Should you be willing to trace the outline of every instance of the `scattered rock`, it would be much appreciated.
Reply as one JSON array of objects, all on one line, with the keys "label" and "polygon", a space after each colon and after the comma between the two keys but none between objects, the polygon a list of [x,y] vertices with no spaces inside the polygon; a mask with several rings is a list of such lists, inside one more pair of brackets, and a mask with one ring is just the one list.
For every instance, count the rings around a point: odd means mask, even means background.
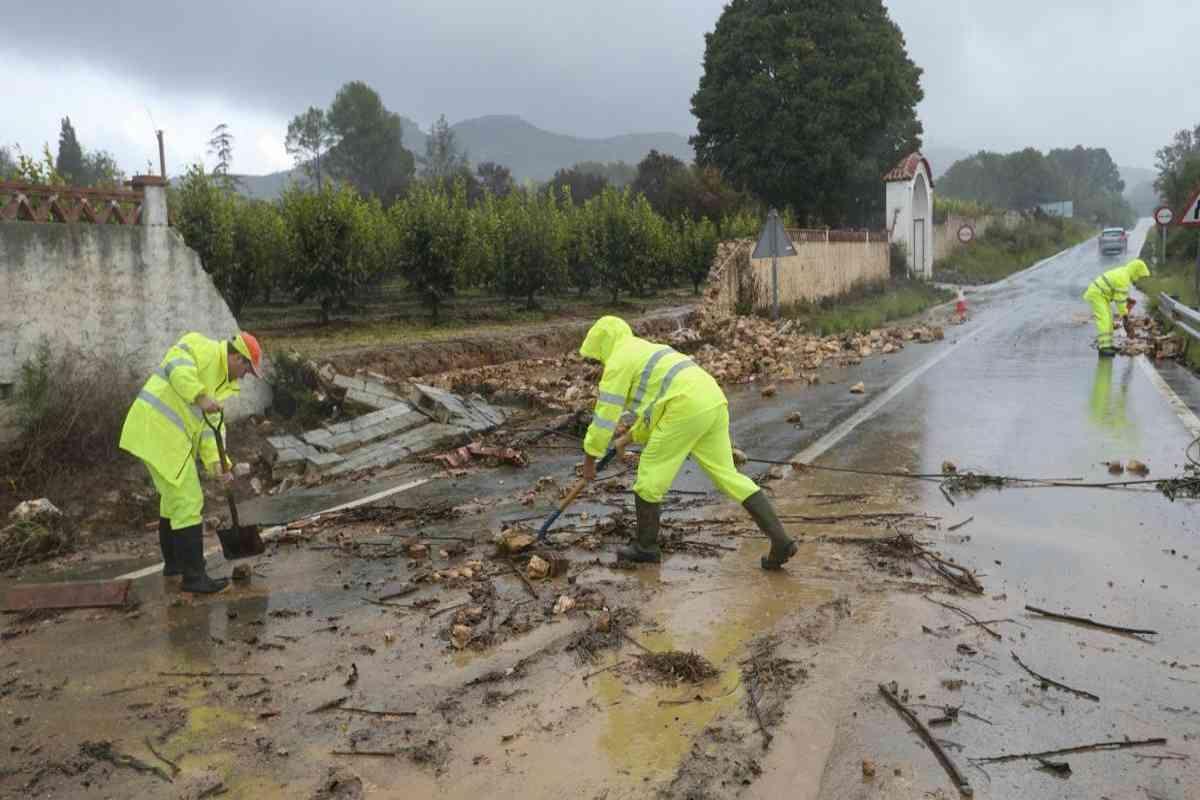
[{"label": "scattered rock", "polygon": [[876,774],[876,766],[874,762],[868,759],[862,759],[862,774],[864,778],[873,778]]},{"label": "scattered rock", "polygon": [[1150,471],[1148,466],[1142,462],[1137,460],[1131,460],[1126,464],[1126,469],[1133,474],[1143,477],[1148,475]]},{"label": "scattered rock", "polygon": [[957,466],[953,461],[945,460],[942,465],[942,474],[956,474],[958,470]]},{"label": "scattered rock", "polygon": [[236,582],[246,582],[251,580],[252,572],[250,565],[244,564],[239,564],[234,567],[232,573],[232,580]]},{"label": "scattered rock", "polygon": [[531,557],[527,566],[526,573],[529,578],[535,580],[540,580],[548,576],[550,571],[550,565],[547,561],[536,555]]},{"label": "scattered rock", "polygon": [[733,448],[732,453],[735,465],[740,467],[748,461],[748,457],[746,453],[740,449],[736,448]]},{"label": "scattered rock", "polygon": [[252,490],[257,494],[261,495],[263,491],[263,487],[261,479],[257,477],[251,479],[250,485]]},{"label": "scattered rock", "polygon": [[1123,474],[1125,470],[1121,462],[1119,461],[1114,461],[1106,462],[1106,465],[1110,474],[1117,475]]},{"label": "scattered rock", "polygon": [[594,624],[594,627],[597,632],[603,633],[607,633],[611,630],[612,618],[611,612],[603,611],[597,618]]},{"label": "scattered rock", "polygon": [[803,419],[803,415],[799,411],[795,411],[788,415],[786,421],[791,424],[797,424],[802,423]]},{"label": "scattered rock", "polygon": [[410,557],[416,559],[423,559],[427,557],[428,553],[428,546],[422,543],[412,543],[407,548],[407,552]]},{"label": "scattered rock", "polygon": [[511,555],[521,553],[534,545],[535,541],[535,536],[518,529],[508,529],[497,535],[495,542],[501,553]]},{"label": "scattered rock", "polygon": [[568,595],[561,595],[555,603],[553,607],[553,613],[556,615],[560,615],[566,613],[574,608],[576,604],[576,601]]},{"label": "scattered rock", "polygon": [[762,389],[761,392],[762,397],[767,398],[774,397],[777,393],[777,388],[775,384],[770,384]]},{"label": "scattered rock", "polygon": [[21,502],[10,512],[9,519],[15,522],[34,522],[42,524],[49,524],[61,518],[63,514],[53,503],[46,498],[37,499]]},{"label": "scattered rock", "polygon": [[470,626],[462,624],[456,624],[451,627],[450,640],[452,645],[457,649],[464,649],[470,641],[473,632]]},{"label": "scattered rock", "polygon": [[250,464],[245,462],[239,462],[234,467],[234,476],[241,478],[251,475],[252,468]]},{"label": "scattered rock", "polygon": [[854,394],[863,394],[866,390],[864,382],[859,382],[851,387],[849,391]]}]

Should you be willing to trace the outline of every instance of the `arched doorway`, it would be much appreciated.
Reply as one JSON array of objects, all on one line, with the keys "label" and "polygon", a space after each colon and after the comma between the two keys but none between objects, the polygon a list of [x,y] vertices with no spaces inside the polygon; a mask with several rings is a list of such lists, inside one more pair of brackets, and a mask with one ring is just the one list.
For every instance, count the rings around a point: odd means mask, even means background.
[{"label": "arched doorway", "polygon": [[921,277],[932,277],[932,272],[930,260],[932,244],[932,210],[931,195],[927,185],[925,174],[923,170],[917,172],[913,182],[912,223],[912,263],[914,271]]}]

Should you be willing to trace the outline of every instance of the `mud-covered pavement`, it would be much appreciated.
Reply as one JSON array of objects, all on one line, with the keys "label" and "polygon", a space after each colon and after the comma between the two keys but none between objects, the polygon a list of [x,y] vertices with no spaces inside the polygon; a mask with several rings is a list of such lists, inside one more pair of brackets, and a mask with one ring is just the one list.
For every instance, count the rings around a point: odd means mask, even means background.
[{"label": "mud-covered pavement", "polygon": [[[944,496],[936,482],[813,470],[766,479],[788,528],[806,539],[785,572],[765,575],[756,565],[765,545],[738,507],[697,493],[708,488],[690,464],[677,482],[664,527],[672,551],[661,567],[614,568],[611,553],[630,523],[629,472],[598,488],[564,520],[542,555],[568,558],[567,573],[526,585],[513,574],[529,555],[499,556],[491,539],[506,520],[535,527],[569,479],[577,442],[547,436],[530,468],[485,470],[434,481],[294,529],[256,562],[251,580],[214,599],[183,599],[156,576],[138,581],[139,608],[7,619],[0,649],[0,795],[18,797],[721,797],[926,798],[959,794],[935,759],[876,688],[892,681],[925,722],[957,707],[957,719],[932,728],[978,797],[1183,798],[1200,796],[1200,636],[1194,627],[1200,548],[1195,548],[1195,503],[1143,489],[1005,488]],[[1110,481],[1105,461],[1141,459],[1157,478],[1179,473],[1191,434],[1140,361],[1097,362],[1079,293],[1103,267],[1093,241],[1003,285],[971,296],[973,320],[938,342],[822,374],[819,384],[783,383],[770,399],[752,387],[732,393],[735,442],[752,456],[882,472],[938,473],[944,461],[997,474]],[[248,509],[266,522],[292,519],[420,477],[412,470],[358,484],[309,490]],[[908,532],[981,574],[983,596],[962,592],[920,563],[868,542]],[[973,765],[971,759],[1157,736],[1167,745],[1051,757],[1072,767],[1064,778],[1029,760]],[[637,657],[647,652],[693,651],[716,667],[717,676],[697,684],[656,681]],[[1159,633],[1133,637],[1036,617],[1026,604]],[[1041,674],[1099,697],[1098,701],[1038,684],[1011,654]],[[990,621],[1000,640],[925,596]],[[98,759],[97,741],[138,760],[135,766]],[[564,595],[575,608],[554,614]]]}]

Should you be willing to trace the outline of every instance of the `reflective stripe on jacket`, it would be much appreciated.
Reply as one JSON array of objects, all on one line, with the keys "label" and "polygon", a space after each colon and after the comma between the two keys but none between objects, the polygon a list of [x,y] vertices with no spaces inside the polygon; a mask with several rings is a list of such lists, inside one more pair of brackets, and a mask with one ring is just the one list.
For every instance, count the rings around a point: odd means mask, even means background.
[{"label": "reflective stripe on jacket", "polygon": [[593,417],[584,441],[584,451],[597,459],[605,454],[624,411],[637,415],[631,430],[634,442],[645,443],[669,401],[684,394],[696,404],[697,410],[706,410],[726,402],[725,396],[713,379],[689,358],[670,347],[635,337],[627,323],[615,316],[604,316],[592,326],[580,349],[582,356],[600,361],[604,367]]},{"label": "reflective stripe on jacket", "polygon": [[[188,333],[169,349],[158,367],[150,376],[138,394],[126,416],[119,447],[151,465],[163,476],[177,485],[182,479],[183,469],[189,459],[198,456],[210,472],[215,472],[220,466],[214,433],[204,422],[204,415],[195,402],[202,394],[220,402],[239,393],[238,382],[229,379],[226,342],[213,340],[198,333]],[[210,414],[210,419],[216,426],[218,418]]]},{"label": "reflective stripe on jacket", "polygon": [[1150,275],[1149,271],[1144,261],[1136,259],[1126,264],[1108,271],[1095,279],[1090,285],[1085,295],[1090,293],[1098,295],[1108,302],[1116,303],[1118,316],[1124,316],[1127,312],[1127,301],[1128,295],[1135,281]]}]

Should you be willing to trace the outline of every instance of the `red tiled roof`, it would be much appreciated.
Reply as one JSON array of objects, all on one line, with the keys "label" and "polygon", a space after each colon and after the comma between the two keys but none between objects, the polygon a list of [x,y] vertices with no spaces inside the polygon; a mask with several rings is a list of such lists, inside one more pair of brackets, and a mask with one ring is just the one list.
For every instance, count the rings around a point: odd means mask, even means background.
[{"label": "red tiled roof", "polygon": [[933,187],[932,170],[928,162],[920,152],[914,152],[905,158],[890,171],[883,176],[884,182],[910,181],[916,176],[920,164],[924,164],[927,175],[930,180],[930,187]]}]

